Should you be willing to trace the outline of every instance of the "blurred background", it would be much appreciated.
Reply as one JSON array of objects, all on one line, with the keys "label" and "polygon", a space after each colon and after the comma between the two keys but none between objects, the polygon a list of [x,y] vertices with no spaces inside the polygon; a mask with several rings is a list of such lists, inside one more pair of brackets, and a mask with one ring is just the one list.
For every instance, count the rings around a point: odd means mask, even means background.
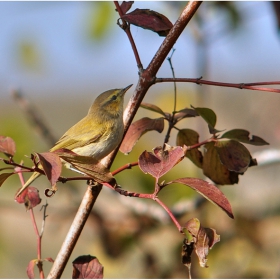
[{"label": "blurred background", "polygon": [[[137,85],[138,71],[129,42],[125,34],[116,24],[118,17],[112,2],[0,2],[0,135],[12,137],[16,141],[17,152],[14,161],[24,160],[24,164],[31,166],[31,162],[27,157],[33,152],[46,152],[60,136],[87,113],[91,103],[99,93],[112,88],[124,87],[132,83]],[[191,106],[212,108],[218,116],[217,129],[243,128],[265,139],[271,146],[256,147],[245,145],[261,165],[249,169],[240,179],[237,185],[220,187],[232,204],[235,220],[231,219],[216,206],[208,202],[196,203],[199,196],[185,186],[173,185],[163,190],[160,197],[175,213],[182,224],[194,217],[199,218],[204,227],[215,228],[222,239],[210,252],[207,269],[199,267],[197,258],[193,255],[192,276],[198,278],[280,278],[280,221],[279,158],[268,164],[258,153],[270,150],[278,152],[280,136],[279,116],[280,94],[274,93],[185,84],[178,84],[178,109]],[[239,83],[248,82],[279,81],[280,49],[276,3],[266,2],[205,2],[176,43],[172,61],[176,77],[202,78],[215,81]],[[181,264],[181,247],[183,238],[160,207],[151,201],[122,197],[104,187],[100,196],[86,225],[62,278],[71,278],[71,262],[80,255],[96,255],[105,268],[104,278],[187,278],[186,268]],[[15,175],[6,181],[0,190],[0,278],[26,278],[26,268],[29,261],[36,258],[36,240],[29,214],[22,205],[14,203],[14,196],[20,185],[19,179]],[[86,189],[84,182],[58,184],[59,190],[54,197],[48,200],[47,219],[43,236],[42,256],[55,259]],[[150,31],[130,26],[144,67],[148,65],[164,38]],[[163,133],[152,132],[143,136],[128,156],[119,153],[112,169],[137,160],[142,151],[149,150],[163,143],[166,128]],[[117,181],[125,189],[140,192],[152,191],[154,181],[135,168],[117,175]],[[144,101],[155,104],[171,113],[173,109],[173,84],[164,83],[153,86],[149,91]],[[174,24],[186,2],[135,2],[131,10],[139,8],[152,9],[167,16]],[[204,177],[200,171],[186,159],[162,179],[169,180],[181,177]],[[200,119],[185,119],[179,127],[197,129],[201,141],[209,136],[205,123]],[[29,120],[28,108],[32,108],[50,130],[46,135]],[[162,66],[157,77],[172,77],[170,66],[167,60]],[[41,193],[42,203],[47,202],[42,190],[49,186],[45,177],[35,182]],[[159,117],[154,113],[140,109],[135,119],[145,116]],[[43,213],[39,206],[34,209],[40,230]],[[51,266],[48,262],[44,263],[46,276]],[[170,145],[175,145],[176,133],[170,139]],[[133,88],[126,94],[126,103],[132,94]],[[75,176],[69,171],[65,171],[64,175]],[[15,98],[19,93],[22,99]]]}]

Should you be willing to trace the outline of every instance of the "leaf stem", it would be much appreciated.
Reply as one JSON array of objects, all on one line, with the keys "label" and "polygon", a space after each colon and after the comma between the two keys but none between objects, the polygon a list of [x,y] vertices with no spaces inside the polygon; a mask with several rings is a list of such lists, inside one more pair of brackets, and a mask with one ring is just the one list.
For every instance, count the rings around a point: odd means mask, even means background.
[{"label": "leaf stem", "polygon": [[123,171],[123,170],[130,169],[133,167],[138,165],[138,162],[132,162],[134,163],[129,163],[119,168],[114,171],[111,172],[113,176],[114,176],[119,173]]},{"label": "leaf stem", "polygon": [[165,209],[165,210],[168,214],[178,229],[181,234],[183,231],[183,229],[175,217],[170,210],[158,197],[154,197],[154,199],[160,206],[161,204],[161,207]]},{"label": "leaf stem", "polygon": [[139,72],[142,73],[143,71],[143,66],[136,46],[134,40],[130,31],[130,26],[127,22],[122,19],[122,17],[124,15],[122,10],[118,2],[119,1],[114,1],[114,3],[122,21],[122,23],[121,25],[118,19],[117,23],[125,32],[128,37],[130,43],[134,54]]}]

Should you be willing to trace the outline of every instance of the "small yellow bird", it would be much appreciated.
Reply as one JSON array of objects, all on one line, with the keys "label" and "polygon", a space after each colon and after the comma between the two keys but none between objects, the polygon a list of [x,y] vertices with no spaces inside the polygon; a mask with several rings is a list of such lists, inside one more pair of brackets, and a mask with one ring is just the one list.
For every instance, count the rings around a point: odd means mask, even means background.
[{"label": "small yellow bird", "polygon": [[[114,89],[103,92],[96,98],[85,117],[67,131],[58,141],[54,147],[50,149],[50,152],[63,148],[69,149],[79,155],[92,157],[99,161],[115,149],[120,143],[122,139],[124,131],[123,118],[123,111],[124,93],[133,85],[130,85],[122,89]],[[42,174],[38,172],[34,172],[17,194],[18,197],[35,179]]]}]

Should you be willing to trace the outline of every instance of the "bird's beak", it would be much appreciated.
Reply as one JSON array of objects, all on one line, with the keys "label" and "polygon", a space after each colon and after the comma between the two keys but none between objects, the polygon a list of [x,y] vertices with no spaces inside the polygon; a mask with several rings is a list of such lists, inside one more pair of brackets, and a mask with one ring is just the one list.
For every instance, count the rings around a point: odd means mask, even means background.
[{"label": "bird's beak", "polygon": [[122,95],[124,95],[127,90],[131,87],[132,87],[133,84],[130,85],[122,89],[120,93]]}]

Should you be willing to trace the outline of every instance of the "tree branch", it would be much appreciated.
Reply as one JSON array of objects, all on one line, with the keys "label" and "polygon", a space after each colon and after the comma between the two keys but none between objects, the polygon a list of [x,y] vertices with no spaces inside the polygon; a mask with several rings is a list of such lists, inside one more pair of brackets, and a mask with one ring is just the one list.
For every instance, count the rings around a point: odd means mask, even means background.
[{"label": "tree branch", "polygon": [[81,233],[89,215],[96,200],[103,186],[99,185],[93,187],[89,185],[85,194],[75,217],[69,230],[67,235],[57,256],[50,272],[47,278],[55,279],[60,278],[68,261],[75,246]]},{"label": "tree branch", "polygon": [[273,92],[280,93],[280,89],[261,87],[258,86],[265,85],[280,85],[280,81],[265,82],[249,83],[227,83],[211,81],[206,80],[202,80],[202,78],[156,78],[155,83],[172,82],[197,83],[195,84],[201,85],[203,84],[208,85],[224,87],[228,87],[240,89],[244,89],[262,91]]},{"label": "tree branch", "polygon": [[[148,68],[141,73],[134,94],[130,100],[124,113],[125,134],[130,125],[146,93],[151,85],[154,84],[156,74],[168,54],[186,26],[197,10],[201,3],[202,2],[189,2],[165,39],[149,65]],[[79,209],[58,255],[52,268],[48,278],[58,278],[61,276],[64,269],[77,241],[85,223],[100,192],[103,186],[98,185],[98,188],[89,188],[84,196]],[[119,147],[105,158],[102,162],[107,168],[110,168],[117,153]],[[94,195],[91,193],[94,189]]]}]

